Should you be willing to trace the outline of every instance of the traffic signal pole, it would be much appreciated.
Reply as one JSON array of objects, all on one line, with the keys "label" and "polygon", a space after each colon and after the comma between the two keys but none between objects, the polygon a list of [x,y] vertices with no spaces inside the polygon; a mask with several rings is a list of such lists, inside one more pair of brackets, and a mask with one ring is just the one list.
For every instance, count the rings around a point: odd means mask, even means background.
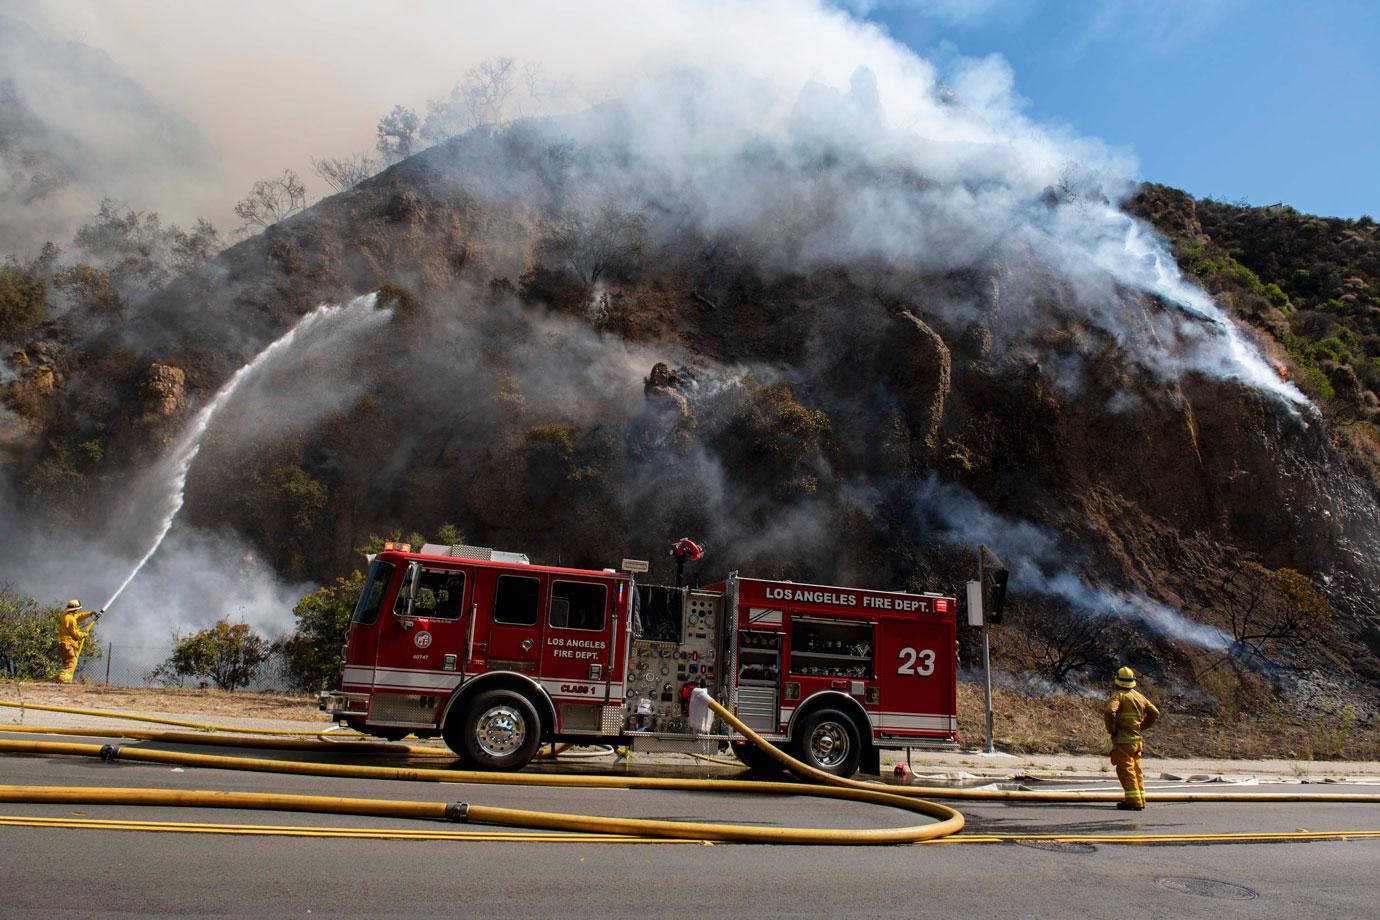
[{"label": "traffic signal pole", "polygon": [[[985,685],[986,725],[986,734],[987,742],[986,753],[990,754],[994,753],[994,720],[992,696],[992,687],[990,659],[989,624],[988,611],[982,610],[982,648]],[[978,558],[978,583],[984,586],[983,553],[979,547]]]}]

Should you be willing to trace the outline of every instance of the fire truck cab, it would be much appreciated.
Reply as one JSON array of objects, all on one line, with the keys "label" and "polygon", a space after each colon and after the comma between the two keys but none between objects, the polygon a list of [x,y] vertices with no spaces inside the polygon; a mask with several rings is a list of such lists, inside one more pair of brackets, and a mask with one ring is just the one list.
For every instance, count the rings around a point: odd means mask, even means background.
[{"label": "fire truck cab", "polygon": [[718,723],[701,733],[691,727],[687,703],[700,686],[757,732],[806,762],[838,775],[877,769],[880,748],[956,748],[956,601],[952,597],[810,585],[733,576],[707,589],[638,585],[631,573],[533,565],[522,555],[473,547],[428,545],[414,553],[407,545],[390,546],[373,558],[347,633],[341,691],[322,693],[321,708],[360,731],[386,738],[441,736],[465,765],[484,770],[519,770],[545,742],[606,743],[647,750],[709,753],[728,743],[748,766],[770,769],[770,760]]}]

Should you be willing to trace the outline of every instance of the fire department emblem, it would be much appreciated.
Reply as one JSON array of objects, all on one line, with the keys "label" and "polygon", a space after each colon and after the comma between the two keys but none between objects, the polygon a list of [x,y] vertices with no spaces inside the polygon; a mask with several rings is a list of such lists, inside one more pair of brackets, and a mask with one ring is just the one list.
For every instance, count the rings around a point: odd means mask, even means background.
[{"label": "fire department emblem", "polygon": [[418,649],[427,649],[432,643],[432,634],[426,631],[420,631],[414,635],[414,643]]}]

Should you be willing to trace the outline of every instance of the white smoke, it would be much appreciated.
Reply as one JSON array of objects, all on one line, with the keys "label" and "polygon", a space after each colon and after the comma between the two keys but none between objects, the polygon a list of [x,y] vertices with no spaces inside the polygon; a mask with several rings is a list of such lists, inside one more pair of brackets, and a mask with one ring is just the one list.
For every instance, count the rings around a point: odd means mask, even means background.
[{"label": "white smoke", "polygon": [[[377,296],[372,294],[357,298],[346,305],[322,305],[305,316],[234,373],[192,420],[179,439],[153,469],[134,487],[130,501],[136,519],[153,514],[156,520],[147,549],[103,606],[110,607],[156,552],[171,529],[184,501],[188,474],[202,446],[202,441],[219,411],[233,400],[242,389],[278,361],[293,359],[301,361],[305,356],[299,353],[305,348],[320,347],[323,337],[333,344],[340,344],[336,336],[357,335],[386,321],[392,314],[375,310]],[[339,406],[342,394],[336,390],[325,397],[319,385],[302,389]],[[274,416],[299,415],[278,411]]]},{"label": "white smoke", "polygon": [[[1154,234],[1119,210],[1137,167],[1131,154],[1027,117],[1010,67],[1000,57],[929,62],[879,28],[816,0],[624,0],[594,5],[419,2],[370,6],[329,3],[193,5],[168,0],[131,5],[71,0],[21,8],[57,33],[99,47],[159,101],[187,116],[220,152],[224,169],[208,179],[219,213],[188,212],[186,199],[162,196],[157,175],[145,176],[147,198],[133,202],[184,223],[200,213],[225,226],[230,206],[254,180],[293,167],[305,174],[310,157],[347,154],[372,148],[376,119],[398,102],[420,109],[481,60],[502,54],[541,65],[544,80],[563,89],[549,98],[554,136],[621,153],[578,180],[615,201],[665,204],[707,237],[733,234],[762,249],[751,254],[765,273],[862,264],[914,277],[1018,262],[1038,264],[1078,293],[1066,306],[1115,336],[1146,370],[1168,379],[1188,370],[1242,382],[1297,406],[1304,398],[1276,376],[1204,294],[1186,281]],[[1063,564],[1064,550],[1032,525],[1001,519],[967,495],[934,492],[937,506],[960,508],[944,520],[957,539],[985,541],[1011,558],[1018,583],[1064,598],[1081,609],[1118,611],[1162,632],[1212,647],[1220,636],[1147,599],[1094,587]],[[997,306],[924,303],[935,310],[1001,310],[992,320],[1027,333],[1051,322],[1034,295],[1007,291]],[[1150,293],[1176,308],[1157,321],[1165,334],[1146,336],[1143,317],[1122,316],[1119,289]],[[179,557],[155,557],[122,602],[156,611],[158,595],[133,600]],[[646,370],[646,356],[633,348],[614,362],[625,385]],[[165,597],[197,597],[193,576],[163,590]],[[292,412],[269,403],[262,419],[275,426]],[[266,604],[281,602],[277,587],[250,592]],[[124,572],[104,571],[90,586],[113,585]],[[550,360],[550,342],[535,342],[537,361]],[[55,579],[29,593],[66,593]],[[590,365],[581,385],[598,386],[598,365]],[[231,559],[235,549],[198,558]]]},{"label": "white smoke", "polygon": [[[1165,247],[1144,224],[1112,208],[1102,206],[1093,225],[1101,232],[1082,256],[1128,288],[1153,293],[1179,308],[1195,322],[1175,324],[1180,335],[1187,339],[1177,361],[1181,366],[1229,379],[1273,395],[1289,406],[1311,406],[1307,398],[1292,384],[1284,381],[1245,339],[1240,331],[1203,290],[1188,282]],[[1061,216],[1067,218],[1077,210],[1061,209]]]},{"label": "white smoke", "polygon": [[100,624],[101,638],[132,648],[164,648],[172,635],[201,629],[221,618],[247,623],[272,638],[291,628],[293,604],[312,586],[283,584],[270,565],[235,535],[175,526],[188,478],[205,438],[218,433],[221,412],[230,412],[231,434],[243,435],[253,418],[271,418],[275,424],[310,424],[326,412],[349,404],[365,383],[358,373],[340,386],[319,375],[293,376],[284,372],[326,360],[341,368],[353,367],[358,337],[390,319],[392,311],[376,309],[376,295],[365,295],[345,305],[324,305],[309,313],[233,375],[191,419],[180,437],[123,496],[123,515],[107,540],[94,520],[55,531],[27,522],[9,496],[0,496],[0,515],[13,539],[0,562],[0,579],[23,593],[46,601],[75,596],[94,606],[105,597],[113,608]]},{"label": "white smoke", "polygon": [[[165,658],[174,633],[187,634],[225,618],[250,624],[260,633],[273,638],[291,629],[293,604],[313,586],[287,584],[245,542],[230,532],[209,532],[189,527],[175,526],[161,548],[126,589],[115,608],[97,625],[100,641],[148,651],[139,658],[150,667]],[[123,552],[96,536],[99,527],[54,527],[48,522],[25,519],[16,497],[0,486],[0,519],[6,522],[3,559],[0,563],[0,583],[46,604],[59,604],[74,597],[90,608],[96,607],[131,569],[130,553],[142,549],[150,534],[132,534]]]},{"label": "white smoke", "polygon": [[[609,193],[645,199],[650,188],[693,209],[701,230],[781,240],[766,265],[788,270],[869,259],[906,270],[939,271],[977,266],[1028,252],[1090,291],[1081,304],[1144,368],[1167,379],[1192,370],[1259,388],[1294,406],[1307,401],[1278,377],[1206,297],[1182,278],[1167,251],[1146,229],[1117,210],[1137,167],[1129,153],[1027,117],[1010,65],[998,56],[930,62],[874,24],[818,0],[624,0],[591,6],[539,1],[505,5],[424,1],[374,6],[312,2],[193,7],[170,0],[132,6],[73,0],[28,6],[29,19],[109,51],[115,63],[159,98],[191,118],[224,156],[221,217],[254,180],[291,166],[306,174],[309,158],[370,149],[376,119],[398,102],[422,111],[479,61],[504,54],[539,67],[546,109],[576,141],[616,145],[629,155],[603,179]],[[1169,336],[1150,338],[1107,306],[1107,283],[1155,295],[1184,312]],[[986,13],[982,0],[931,0],[919,8],[943,19]],[[1080,203],[1042,204],[1046,191],[1058,186]],[[183,222],[182,201],[149,200]],[[598,36],[596,56],[574,36]]]},{"label": "white smoke", "polygon": [[915,496],[915,508],[922,530],[968,545],[985,544],[997,554],[1010,570],[1010,590],[1015,593],[1031,593],[1056,598],[1081,615],[1111,614],[1141,626],[1159,636],[1188,643],[1213,651],[1225,651],[1231,644],[1231,638],[1216,627],[1193,620],[1166,605],[1143,596],[1098,586],[1069,566],[1070,550],[1048,531],[1030,522],[999,515],[975,496],[957,485],[941,482],[933,474],[922,483]]}]

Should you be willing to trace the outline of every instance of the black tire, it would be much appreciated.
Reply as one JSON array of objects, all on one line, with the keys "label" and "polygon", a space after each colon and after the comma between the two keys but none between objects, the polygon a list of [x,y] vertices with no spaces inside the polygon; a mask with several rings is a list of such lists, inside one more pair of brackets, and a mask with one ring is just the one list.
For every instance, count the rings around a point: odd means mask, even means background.
[{"label": "black tire", "polygon": [[851,777],[857,770],[862,752],[862,742],[857,728],[852,719],[840,711],[829,709],[822,709],[805,716],[793,734],[792,745],[794,757],[813,767],[836,776]]},{"label": "black tire", "polygon": [[522,695],[512,691],[496,689],[480,693],[469,702],[459,717],[450,719],[442,733],[446,744],[469,766],[477,769],[496,771],[515,771],[525,766],[536,754],[541,742],[541,721],[533,704]]},{"label": "black tire", "polygon": [[785,768],[777,761],[753,742],[736,740],[730,742],[732,751],[735,757],[749,769],[753,775],[766,777],[779,775]]}]

